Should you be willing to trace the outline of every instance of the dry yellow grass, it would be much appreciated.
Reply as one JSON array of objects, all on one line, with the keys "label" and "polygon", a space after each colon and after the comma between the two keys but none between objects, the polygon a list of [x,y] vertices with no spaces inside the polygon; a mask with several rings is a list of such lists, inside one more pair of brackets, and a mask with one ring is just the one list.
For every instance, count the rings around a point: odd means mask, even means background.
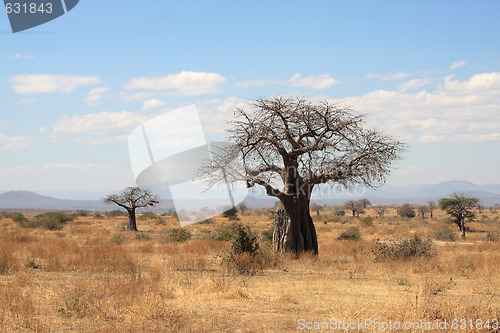
[{"label": "dry yellow grass", "polygon": [[[480,222],[470,223],[466,241],[459,238],[454,242],[436,241],[435,256],[405,260],[376,260],[372,250],[376,249],[375,240],[386,241],[405,238],[415,234],[433,239],[435,229],[446,224],[443,212],[437,212],[435,220],[416,218],[404,221],[396,216],[392,208],[383,219],[374,218],[373,225],[365,225],[358,219],[333,217],[327,210],[319,216],[314,215],[319,239],[320,256],[273,256],[273,262],[255,275],[241,275],[229,270],[220,261],[229,242],[199,239],[208,230],[214,230],[230,223],[224,218],[214,218],[211,223],[187,226],[194,238],[183,243],[164,243],[163,234],[179,225],[167,216],[163,225],[154,220],[138,221],[138,227],[146,237],[136,237],[134,233],[122,231],[126,218],[105,218],[81,217],[69,223],[60,231],[21,228],[9,218],[0,219],[0,332],[214,332],[219,331],[242,332],[283,332],[298,331],[299,323],[328,322],[332,319],[344,321],[371,320],[382,322],[425,322],[448,321],[449,331],[452,320],[500,320],[500,242],[485,242],[485,231],[500,233],[499,213],[486,211],[480,215]],[[259,234],[273,225],[268,214],[241,215],[241,220]],[[336,238],[347,226],[358,226],[362,236],[361,241],[341,241]],[[381,331],[370,326],[355,331]],[[117,235],[122,235],[123,244],[117,244]],[[461,331],[488,331],[469,328]],[[366,215],[375,216],[375,211],[369,210]],[[412,332],[427,331],[412,328]],[[451,229],[458,234],[455,225]]]}]

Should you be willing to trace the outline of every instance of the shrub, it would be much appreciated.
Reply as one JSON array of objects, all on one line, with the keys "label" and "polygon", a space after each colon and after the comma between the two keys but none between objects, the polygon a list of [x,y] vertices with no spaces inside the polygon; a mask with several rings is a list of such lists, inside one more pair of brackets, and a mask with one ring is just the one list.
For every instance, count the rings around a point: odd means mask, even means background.
[{"label": "shrub", "polygon": [[485,236],[485,241],[490,242],[497,242],[499,239],[499,235],[491,231],[488,231]]},{"label": "shrub", "polygon": [[373,221],[374,219],[370,216],[366,216],[368,217],[364,217],[360,219],[361,224],[365,226],[373,226]]},{"label": "shrub", "polygon": [[128,216],[128,213],[124,211],[120,210],[115,210],[106,212],[105,211],[105,215],[108,217]]},{"label": "shrub", "polygon": [[231,245],[230,250],[231,254],[237,254],[248,253],[252,255],[255,255],[259,249],[259,245],[257,241],[257,235],[251,232],[250,228],[248,226],[244,226],[240,224],[236,224],[235,232],[231,241]]},{"label": "shrub", "polygon": [[191,233],[187,230],[183,228],[177,228],[169,231],[165,234],[163,240],[166,242],[183,242],[188,240],[192,237]]},{"label": "shrub", "polygon": [[262,231],[261,236],[262,240],[271,243],[273,240],[274,227],[271,227],[271,229]]},{"label": "shrub", "polygon": [[16,215],[12,218],[14,222],[19,223],[24,223],[28,222],[28,219],[22,214],[20,213]]},{"label": "shrub", "polygon": [[336,216],[345,216],[345,210],[337,209],[335,211],[334,209],[333,215]]},{"label": "shrub", "polygon": [[83,210],[77,210],[74,214],[74,215],[82,217],[86,217],[89,216],[89,211]]},{"label": "shrub", "polygon": [[93,218],[96,219],[100,219],[104,218],[104,216],[98,212],[96,212],[95,214],[94,212]]},{"label": "shrub", "polygon": [[415,257],[426,256],[431,256],[433,253],[433,244],[431,240],[423,241],[418,235],[414,235],[414,236],[408,239],[391,243],[377,243],[378,249],[374,253],[376,257],[376,260],[386,259],[386,258],[394,260],[402,259],[404,260]]},{"label": "shrub", "polygon": [[453,230],[448,227],[440,227],[434,230],[434,235],[437,240],[446,241],[455,241],[456,239],[456,234]]},{"label": "shrub", "polygon": [[139,232],[137,233],[135,233],[135,238],[139,240],[151,240],[151,235],[147,233]]},{"label": "shrub", "polygon": [[354,240],[356,241],[360,239],[361,238],[361,234],[358,227],[350,227],[348,228],[343,230],[337,239],[340,240]]},{"label": "shrub", "polygon": [[153,220],[158,219],[158,217],[155,213],[151,212],[146,212],[142,214],[141,214],[139,218],[141,220]]},{"label": "shrub", "polygon": [[407,218],[412,218],[416,216],[414,209],[408,204],[405,204],[398,209],[398,214],[400,217]]},{"label": "shrub", "polygon": [[233,224],[227,225],[214,231],[211,238],[217,241],[231,241],[237,229],[240,224],[236,222],[231,223]]},{"label": "shrub", "polygon": [[224,260],[227,264],[230,271],[234,271],[240,274],[253,275],[262,270],[265,265],[266,261],[260,249],[256,234],[252,233],[249,227],[238,223],[232,225],[235,228],[231,242],[231,245]]},{"label": "shrub", "polygon": [[64,224],[75,219],[75,215],[67,215],[62,212],[54,212],[51,213],[44,214],[35,216],[35,221],[39,227],[50,230],[58,230],[62,229]]},{"label": "shrub", "polygon": [[119,245],[123,244],[126,240],[126,237],[124,235],[120,234],[116,234],[111,237],[110,242],[114,243],[118,245]]},{"label": "shrub", "polygon": [[233,207],[222,213],[223,217],[228,218],[230,220],[237,220],[239,219],[237,215],[238,209],[235,207]]}]

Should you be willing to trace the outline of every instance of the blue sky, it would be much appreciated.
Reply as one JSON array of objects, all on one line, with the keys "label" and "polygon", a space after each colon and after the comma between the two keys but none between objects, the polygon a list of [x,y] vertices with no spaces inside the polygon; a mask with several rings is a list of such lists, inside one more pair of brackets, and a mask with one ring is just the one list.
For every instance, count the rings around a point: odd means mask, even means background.
[{"label": "blue sky", "polygon": [[173,109],[192,104],[197,106],[208,139],[220,138],[235,107],[245,105],[250,99],[278,95],[294,95],[343,103],[366,115],[368,122],[407,142],[411,147],[388,179],[388,183],[396,185],[437,182],[458,179],[480,183],[500,183],[500,22],[500,2],[496,1],[271,1],[110,1],[82,0],[72,11],[53,21],[27,31],[12,34],[6,13],[0,15],[0,192],[11,190],[113,192],[134,184],[127,144],[128,134],[143,121]]}]

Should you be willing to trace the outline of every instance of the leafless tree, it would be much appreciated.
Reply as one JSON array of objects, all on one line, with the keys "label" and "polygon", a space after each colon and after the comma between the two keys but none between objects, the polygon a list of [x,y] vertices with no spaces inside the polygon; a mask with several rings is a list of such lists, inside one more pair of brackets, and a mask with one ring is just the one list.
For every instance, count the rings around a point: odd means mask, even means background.
[{"label": "leafless tree", "polygon": [[363,205],[360,201],[356,200],[350,200],[344,203],[344,205],[345,209],[351,211],[353,217],[358,216],[359,216],[360,213],[364,213]]},{"label": "leafless tree", "polygon": [[316,215],[319,216],[321,211],[325,210],[324,209],[324,207],[318,204],[314,204],[316,203],[310,205],[311,210],[316,212]]},{"label": "leafless tree", "polygon": [[[349,108],[323,101],[313,101],[295,97],[274,97],[266,99],[253,100],[247,107],[239,108],[234,112],[238,118],[228,133],[235,144],[234,149],[227,149],[212,162],[208,168],[214,172],[223,165],[231,181],[244,180],[248,187],[262,186],[268,195],[278,198],[280,203],[275,221],[273,239],[277,250],[299,253],[306,251],[318,252],[316,232],[310,213],[310,199],[314,186],[322,184],[339,184],[347,188],[359,185],[375,188],[383,183],[393,162],[398,159],[405,145],[377,130],[367,129],[363,115],[357,114]],[[227,171],[230,165],[237,155],[242,157],[245,172]]]},{"label": "leafless tree", "polygon": [[368,199],[365,198],[361,199],[360,198],[359,202],[362,206],[365,209],[367,209],[369,205],[370,206],[372,205],[370,201]]},{"label": "leafless tree", "polygon": [[419,213],[422,217],[422,219],[425,219],[425,214],[428,212],[430,212],[430,210],[429,206],[425,205],[420,205],[422,206],[418,206],[418,211]]},{"label": "leafless tree", "polygon": [[430,218],[433,219],[433,213],[434,209],[438,208],[437,204],[433,201],[428,201],[428,206],[430,214]]},{"label": "leafless tree", "polygon": [[121,194],[109,195],[104,198],[104,203],[113,203],[127,210],[128,216],[128,225],[127,230],[132,231],[137,231],[136,220],[136,216],[135,212],[137,208],[141,208],[151,206],[158,203],[158,199],[157,195],[152,194],[150,190],[137,187],[128,187],[119,193]]}]

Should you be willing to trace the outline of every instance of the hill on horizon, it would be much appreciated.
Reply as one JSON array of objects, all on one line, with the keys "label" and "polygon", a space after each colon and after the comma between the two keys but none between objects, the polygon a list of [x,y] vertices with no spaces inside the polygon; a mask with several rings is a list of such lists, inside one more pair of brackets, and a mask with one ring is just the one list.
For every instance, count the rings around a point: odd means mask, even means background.
[{"label": "hill on horizon", "polygon": [[[461,181],[455,180],[426,185],[384,186],[377,190],[368,190],[362,195],[358,197],[345,195],[338,196],[315,197],[311,200],[327,203],[339,204],[347,200],[356,199],[366,197],[375,204],[381,204],[420,203],[451,196],[455,192],[479,198],[484,205],[493,205],[500,204],[500,185],[492,184],[478,185],[468,181]],[[106,211],[118,209],[117,205],[105,205],[102,199],[90,200],[72,200],[55,198],[28,191],[11,191],[0,194],[0,209],[37,209],[60,210],[75,210]],[[254,197],[250,196],[244,201],[254,208],[263,207],[271,207],[276,199],[265,196]],[[165,211],[175,208],[171,199],[162,198],[159,205],[154,207],[150,211]]]}]

